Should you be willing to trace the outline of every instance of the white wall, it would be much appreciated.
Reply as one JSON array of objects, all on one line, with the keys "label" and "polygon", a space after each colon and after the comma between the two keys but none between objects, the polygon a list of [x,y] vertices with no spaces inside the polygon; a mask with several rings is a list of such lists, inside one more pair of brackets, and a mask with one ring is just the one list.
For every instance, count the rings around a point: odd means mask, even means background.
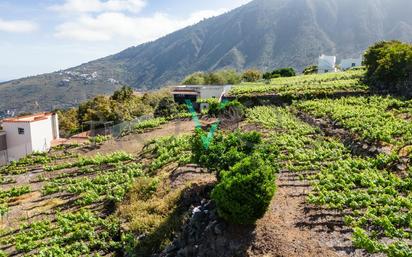
[{"label": "white wall", "polygon": [[321,55],[318,60],[318,73],[326,73],[335,72],[337,71],[336,66],[336,56],[329,56]]},{"label": "white wall", "polygon": [[53,137],[53,120],[52,116],[48,116],[47,119],[34,122],[30,123],[31,133],[31,137],[32,151],[36,151],[40,152],[47,151],[51,148],[51,143],[54,138]]},{"label": "white wall", "polygon": [[[30,124],[29,122],[8,122],[2,124],[3,128],[6,133],[7,145],[8,149],[7,149],[9,161],[17,160],[27,155],[28,154],[32,153],[32,147],[30,137],[31,137]],[[18,134],[18,128],[24,129],[24,135]]]},{"label": "white wall", "polygon": [[230,90],[231,86],[204,86],[206,87],[202,87],[200,91],[200,98],[203,99],[216,98],[218,101],[224,92],[225,93]]}]

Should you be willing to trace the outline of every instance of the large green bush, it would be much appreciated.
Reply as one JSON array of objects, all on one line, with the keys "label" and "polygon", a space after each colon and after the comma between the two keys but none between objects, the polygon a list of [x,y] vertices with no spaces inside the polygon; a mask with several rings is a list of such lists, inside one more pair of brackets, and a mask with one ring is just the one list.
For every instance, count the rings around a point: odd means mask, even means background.
[{"label": "large green bush", "polygon": [[275,179],[275,175],[278,169],[275,165],[266,163],[259,155],[255,155],[245,158],[227,171],[222,172],[222,177],[220,183],[216,186],[212,192],[212,199],[216,202],[219,215],[228,221],[237,224],[253,224],[264,215],[268,208],[276,190]]},{"label": "large green bush", "polygon": [[169,96],[170,97],[164,97],[159,103],[154,112],[154,115],[156,118],[161,117],[170,117],[178,113],[179,112],[178,107],[178,105],[174,102],[173,98]]},{"label": "large green bush", "polygon": [[412,96],[412,72],[412,44],[399,42],[400,41],[382,41],[370,47],[365,54],[364,59],[364,65],[366,66],[367,70],[365,78],[366,82],[373,90],[399,94],[403,96]]},{"label": "large green bush", "polygon": [[209,101],[208,115],[211,116],[225,118],[232,118],[243,119],[245,114],[245,108],[239,101],[235,100],[228,102],[223,102],[221,103],[215,99],[213,100],[215,101]]},{"label": "large green bush", "polygon": [[221,132],[216,132],[207,148],[205,146],[201,136],[205,138],[209,135],[200,129],[197,129],[195,134],[192,138],[191,142],[192,148],[192,155],[193,161],[203,167],[207,168],[212,172],[216,172],[219,179],[220,176],[218,171],[227,170],[238,162],[246,157],[251,155],[262,141],[261,135],[256,132],[246,132],[246,133],[238,131],[225,135]]},{"label": "large green bush", "polygon": [[296,76],[296,71],[292,68],[288,67],[290,68],[284,68],[276,69],[270,72],[267,72],[263,74],[263,79],[267,80],[282,77],[291,77]]}]

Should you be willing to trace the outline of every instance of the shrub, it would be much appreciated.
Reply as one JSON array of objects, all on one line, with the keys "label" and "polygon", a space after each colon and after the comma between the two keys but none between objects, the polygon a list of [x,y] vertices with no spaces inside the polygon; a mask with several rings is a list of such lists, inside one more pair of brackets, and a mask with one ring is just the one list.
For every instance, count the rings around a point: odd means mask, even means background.
[{"label": "shrub", "polygon": [[316,74],[318,71],[318,66],[314,65],[309,65],[311,66],[307,66],[303,71],[303,74],[306,75]]},{"label": "shrub", "polygon": [[296,73],[294,69],[289,67],[290,68],[283,68],[277,69],[273,71],[272,72],[272,77],[275,76],[276,76],[276,74],[280,75],[280,77],[289,77],[296,76]]},{"label": "shrub", "polygon": [[263,78],[266,80],[282,77],[289,77],[296,76],[296,71],[292,68],[279,68],[281,69],[276,69],[271,72],[267,72],[263,74]]},{"label": "shrub", "polygon": [[220,103],[220,102],[214,99],[214,101],[209,101],[208,115],[216,117],[220,116],[224,116],[228,118],[235,116],[238,118],[243,118],[245,114],[245,108],[240,102],[236,100],[228,102],[224,102]]},{"label": "shrub", "polygon": [[221,132],[216,132],[209,145],[206,149],[202,137],[207,137],[207,133],[198,128],[191,140],[192,152],[192,160],[201,166],[207,168],[212,172],[216,172],[219,180],[219,171],[223,170],[227,170],[239,161],[252,154],[259,144],[261,143],[262,139],[260,134],[256,132],[244,132],[236,131],[226,136]]},{"label": "shrub", "polygon": [[212,192],[212,199],[216,202],[218,213],[221,217],[230,222],[237,224],[253,224],[264,215],[268,208],[276,190],[275,179],[275,174],[277,171],[277,167],[266,163],[258,154],[250,157],[245,158],[238,163],[226,172],[222,172],[222,178],[220,183],[216,186]]},{"label": "shrub", "polygon": [[88,139],[90,143],[101,144],[112,139],[112,136],[110,135],[98,135],[94,137],[89,137],[89,139]]},{"label": "shrub", "polygon": [[249,69],[244,72],[242,76],[242,79],[247,82],[255,82],[261,79],[262,75],[261,71],[253,69]]},{"label": "shrub", "polygon": [[404,43],[397,41],[383,41],[371,46],[366,52],[364,58],[364,65],[366,66],[367,70],[365,78],[367,84],[373,89],[379,91],[384,91],[392,93],[397,93],[405,96],[412,96],[411,90],[412,88],[412,82],[407,80],[412,80],[412,44]]}]

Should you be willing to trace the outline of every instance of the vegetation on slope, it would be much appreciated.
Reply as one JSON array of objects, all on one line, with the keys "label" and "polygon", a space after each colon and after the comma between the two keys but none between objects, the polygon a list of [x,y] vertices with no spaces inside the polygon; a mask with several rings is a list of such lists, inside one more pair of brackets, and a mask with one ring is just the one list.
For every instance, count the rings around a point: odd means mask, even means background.
[{"label": "vegetation on slope", "polygon": [[384,41],[375,44],[369,48],[365,54],[365,58],[364,63],[367,68],[365,79],[372,89],[391,93],[395,93],[398,95],[406,97],[411,97],[412,83],[412,44],[408,43],[404,43],[397,41]]}]

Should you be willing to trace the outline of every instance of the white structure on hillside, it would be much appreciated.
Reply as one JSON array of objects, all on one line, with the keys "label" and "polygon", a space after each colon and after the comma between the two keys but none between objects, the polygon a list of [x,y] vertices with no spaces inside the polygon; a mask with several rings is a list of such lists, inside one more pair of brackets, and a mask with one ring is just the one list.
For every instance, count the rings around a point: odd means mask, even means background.
[{"label": "white structure on hillside", "polygon": [[185,100],[190,100],[196,108],[202,110],[209,107],[207,103],[196,104],[198,100],[212,99],[216,99],[220,102],[225,94],[231,89],[232,85],[224,85],[226,86],[218,85],[187,85],[183,86],[176,86],[172,92],[175,102],[179,104],[185,104]]},{"label": "white structure on hillside", "polygon": [[351,68],[358,67],[362,65],[362,57],[358,57],[360,58],[353,58],[343,59],[340,64],[340,68],[345,71]]},{"label": "white structure on hillside", "polygon": [[[2,125],[4,132],[0,136],[0,150],[6,147],[7,151],[7,161],[13,161],[21,158],[34,152],[41,152],[48,151],[52,145],[52,141],[59,139],[59,133],[58,116],[54,113],[40,113],[34,115],[3,119]],[[4,147],[1,143],[5,136],[6,142]]]},{"label": "white structure on hillside", "polygon": [[324,73],[337,72],[336,61],[336,56],[327,56],[322,54],[319,58],[318,61],[318,73]]}]

